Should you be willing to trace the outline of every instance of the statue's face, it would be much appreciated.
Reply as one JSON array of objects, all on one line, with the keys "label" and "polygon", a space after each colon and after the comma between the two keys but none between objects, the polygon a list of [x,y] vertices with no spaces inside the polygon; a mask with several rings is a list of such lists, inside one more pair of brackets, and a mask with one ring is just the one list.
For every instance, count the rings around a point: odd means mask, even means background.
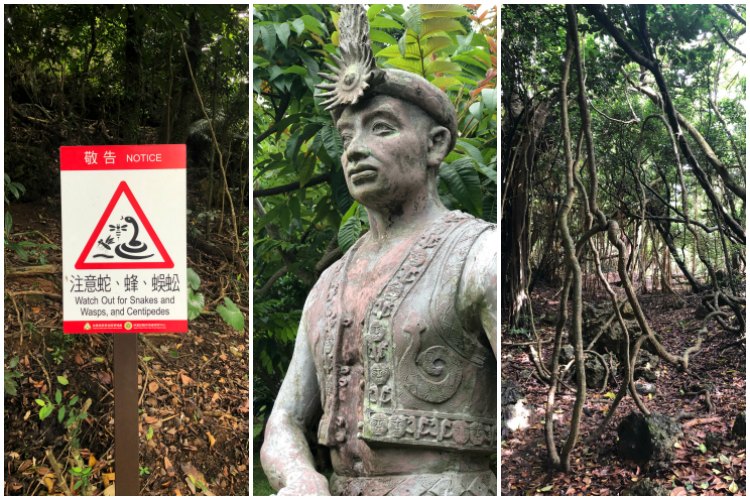
[{"label": "statue's face", "polygon": [[344,152],[341,159],[349,192],[355,200],[370,208],[394,208],[413,199],[427,188],[429,174],[427,167],[427,150],[432,119],[417,107],[405,101],[385,95],[377,95],[357,105],[348,107],[343,112],[337,124],[344,143]]}]

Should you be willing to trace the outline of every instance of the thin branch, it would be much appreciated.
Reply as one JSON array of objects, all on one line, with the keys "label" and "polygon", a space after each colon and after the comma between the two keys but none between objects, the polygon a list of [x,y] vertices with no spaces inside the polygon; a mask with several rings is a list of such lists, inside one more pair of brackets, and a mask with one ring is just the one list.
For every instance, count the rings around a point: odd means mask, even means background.
[{"label": "thin branch", "polygon": [[741,56],[741,57],[746,58],[746,54],[737,47],[730,42],[719,28],[714,25],[715,30],[719,35],[723,42],[732,50]]},{"label": "thin branch", "polygon": [[739,21],[742,25],[746,25],[746,21],[731,5],[727,4],[718,4],[717,7]]},{"label": "thin branch", "polygon": [[294,191],[303,188],[311,187],[328,181],[331,177],[331,173],[325,173],[318,176],[311,178],[308,182],[303,185],[298,181],[293,182],[285,185],[270,188],[255,190],[253,192],[253,197],[256,198],[281,194]]},{"label": "thin branch", "polygon": [[204,118],[207,122],[211,136],[213,146],[218,157],[220,170],[222,175],[225,194],[229,202],[235,241],[235,254],[241,258],[241,254],[240,250],[241,246],[236,214],[232,197],[228,184],[226,172],[226,166],[224,161],[222,152],[217,139],[213,123],[205,107],[193,70],[187,51],[187,47],[181,32],[180,37],[183,51],[195,94],[198,100]]}]

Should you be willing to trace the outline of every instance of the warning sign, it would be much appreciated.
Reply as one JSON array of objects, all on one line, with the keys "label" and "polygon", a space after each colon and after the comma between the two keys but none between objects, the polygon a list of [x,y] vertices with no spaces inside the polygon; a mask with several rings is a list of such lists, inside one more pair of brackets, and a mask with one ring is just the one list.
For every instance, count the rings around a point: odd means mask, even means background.
[{"label": "warning sign", "polygon": [[76,269],[131,269],[172,268],[174,264],[155,232],[126,182],[121,181],[75,265]]},{"label": "warning sign", "polygon": [[68,333],[146,333],[187,331],[186,212],[185,145],[140,145],[136,146],[67,146],[60,149],[61,177],[63,263],[63,332]]}]

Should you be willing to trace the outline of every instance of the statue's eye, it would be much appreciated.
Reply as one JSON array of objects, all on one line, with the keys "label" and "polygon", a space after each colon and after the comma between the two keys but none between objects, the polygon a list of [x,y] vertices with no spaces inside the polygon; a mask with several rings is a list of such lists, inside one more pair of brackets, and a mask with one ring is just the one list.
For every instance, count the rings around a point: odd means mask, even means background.
[{"label": "statue's eye", "polygon": [[374,123],[372,128],[373,132],[377,135],[387,135],[396,131],[395,127],[386,122],[380,121]]},{"label": "statue's eye", "polygon": [[346,149],[351,142],[352,138],[351,134],[342,133],[341,136],[344,149]]}]

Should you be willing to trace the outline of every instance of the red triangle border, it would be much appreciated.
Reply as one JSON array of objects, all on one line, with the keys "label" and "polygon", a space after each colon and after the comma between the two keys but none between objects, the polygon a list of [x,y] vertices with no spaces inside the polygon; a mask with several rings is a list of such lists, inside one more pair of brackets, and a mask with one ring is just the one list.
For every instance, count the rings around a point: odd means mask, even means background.
[{"label": "red triangle border", "polygon": [[[151,269],[174,268],[174,263],[158,237],[126,182],[121,181],[87,243],[75,264],[75,269]],[[124,194],[135,211],[143,227],[153,242],[164,262],[114,262],[86,263],[85,261],[96,242],[97,237],[107,222],[117,203],[123,194]]]}]

